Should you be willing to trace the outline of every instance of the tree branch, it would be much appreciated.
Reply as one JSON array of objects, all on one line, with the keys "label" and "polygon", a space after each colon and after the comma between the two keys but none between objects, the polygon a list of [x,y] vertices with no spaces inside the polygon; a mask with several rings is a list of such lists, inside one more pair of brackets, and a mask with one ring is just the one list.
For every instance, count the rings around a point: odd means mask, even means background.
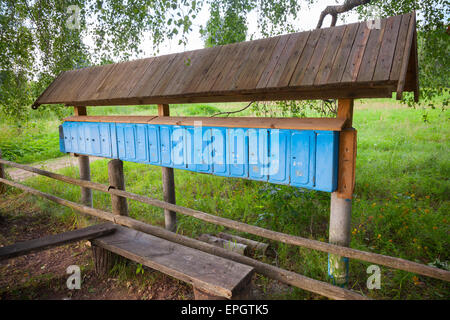
[{"label": "tree branch", "polygon": [[338,14],[342,13],[347,12],[358,6],[363,5],[370,3],[371,0],[345,0],[345,2],[341,5],[328,6],[322,11],[316,28],[319,29],[322,27],[323,22],[324,18],[328,15],[331,15],[332,19],[330,27],[331,26],[332,27],[336,25],[337,19]]},{"label": "tree branch", "polygon": [[254,102],[255,101],[253,101],[248,104],[248,105],[241,109],[234,111],[224,112],[220,112],[212,115],[211,117],[214,117],[218,115],[226,114],[227,116],[227,117],[231,114],[232,114],[236,113],[241,112],[249,108]]}]

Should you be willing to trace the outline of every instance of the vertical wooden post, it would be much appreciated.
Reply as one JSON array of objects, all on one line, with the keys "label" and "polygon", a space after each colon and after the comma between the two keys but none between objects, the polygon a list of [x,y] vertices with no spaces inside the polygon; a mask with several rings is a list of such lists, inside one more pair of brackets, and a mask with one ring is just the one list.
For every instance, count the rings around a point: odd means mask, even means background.
[{"label": "vertical wooden post", "polygon": [[[345,246],[349,246],[350,242],[351,213],[352,209],[352,199],[355,175],[356,145],[356,130],[352,128],[353,108],[353,99],[342,99],[338,101],[338,112],[337,117],[346,120],[343,129],[340,134],[339,145],[338,189],[331,194],[330,218],[329,231],[329,243]],[[348,258],[329,253],[328,260],[328,273],[334,284],[341,286],[346,286],[348,282]]]},{"label": "vertical wooden post", "polygon": [[[5,171],[4,169],[4,165],[0,163],[0,178],[6,179]],[[4,193],[6,189],[6,185],[2,183],[0,183],[0,194]],[[2,159],[2,153],[0,149],[0,159]]]},{"label": "vertical wooden post", "polygon": [[[162,171],[163,193],[164,201],[174,204],[176,203],[175,195],[174,174],[173,168],[162,167]],[[166,209],[164,210],[165,220],[165,228],[170,231],[175,232],[176,230],[176,213],[172,211]],[[170,116],[169,105],[165,104],[158,104],[158,116]]]},{"label": "vertical wooden post", "polygon": [[[91,177],[90,170],[89,157],[85,155],[75,155],[78,159],[80,175],[80,179],[90,181]],[[93,207],[92,189],[81,187],[81,201],[84,205],[88,206]],[[85,106],[74,106],[74,114],[77,116],[87,116],[87,111]]]},{"label": "vertical wooden post", "polygon": [[[108,162],[108,170],[109,182],[110,188],[112,188],[125,191],[125,182],[123,168],[123,161],[118,159],[114,159]],[[112,209],[112,213],[114,214],[127,216],[128,212],[127,199],[121,196],[111,195]]]},{"label": "vertical wooden post", "polygon": [[[92,246],[92,250],[96,275],[108,275],[113,266],[123,259],[121,257],[103,248],[93,245]],[[118,159],[109,160],[108,166],[109,188],[112,188],[120,190],[125,190],[125,183],[123,167],[123,161]],[[111,195],[112,211],[113,214],[128,216],[128,212],[127,199],[121,196]]]}]

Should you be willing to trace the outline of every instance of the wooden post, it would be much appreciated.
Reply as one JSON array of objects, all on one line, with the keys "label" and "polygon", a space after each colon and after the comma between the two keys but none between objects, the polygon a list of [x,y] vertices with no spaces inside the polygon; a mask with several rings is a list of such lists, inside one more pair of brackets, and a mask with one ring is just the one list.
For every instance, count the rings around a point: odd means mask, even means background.
[{"label": "wooden post", "polygon": [[[344,246],[349,246],[350,242],[350,227],[351,221],[352,199],[355,175],[356,145],[356,130],[352,129],[353,107],[353,99],[342,99],[338,101],[338,112],[337,117],[346,120],[344,127],[340,134],[339,145],[338,189],[331,194],[330,218],[329,231],[329,242],[333,244]],[[341,286],[346,286],[348,282],[348,258],[333,254],[329,254],[328,259],[328,274],[334,284]]]},{"label": "wooden post", "polygon": [[[162,167],[162,171],[163,193],[164,201],[174,204],[176,203],[175,195],[174,174],[173,168]],[[164,210],[165,220],[165,228],[170,231],[175,232],[177,227],[176,218],[176,213],[172,211],[166,209]],[[158,104],[158,116],[170,116],[169,106],[168,104]]]},{"label": "wooden post", "polygon": [[[80,175],[80,179],[90,181],[90,170],[89,157],[85,155],[75,155],[78,159]],[[81,187],[81,202],[87,206],[93,207],[92,189]],[[75,116],[87,116],[87,111],[85,106],[74,106],[74,112]]]},{"label": "wooden post", "polygon": [[[108,162],[109,188],[112,188],[125,191],[125,182],[123,168],[123,160],[115,159]],[[112,209],[112,213],[114,214],[128,216],[127,198],[115,195],[111,195]]]},{"label": "wooden post", "polygon": [[[4,168],[4,166],[1,162],[0,165],[0,178],[6,179],[5,171]],[[5,185],[2,183],[0,183],[0,194],[4,193],[6,190],[6,185]],[[2,159],[2,153],[0,149],[0,159]]]},{"label": "wooden post", "polygon": [[[96,275],[108,275],[113,266],[123,259],[121,257],[101,247],[92,244],[92,250]],[[123,167],[123,161],[118,159],[114,159],[108,162],[109,189],[113,188],[113,189],[125,191],[125,183]],[[113,195],[111,193],[112,213],[116,215],[128,216],[128,212],[127,199],[124,197]]]}]

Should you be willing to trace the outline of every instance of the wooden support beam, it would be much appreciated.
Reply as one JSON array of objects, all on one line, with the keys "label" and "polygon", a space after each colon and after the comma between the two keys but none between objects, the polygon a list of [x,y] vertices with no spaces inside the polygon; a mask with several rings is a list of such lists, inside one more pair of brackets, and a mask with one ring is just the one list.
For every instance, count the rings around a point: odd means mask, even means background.
[{"label": "wooden support beam", "polygon": [[[175,192],[174,177],[174,173],[173,168],[162,167],[162,175],[163,191],[163,195],[164,201],[174,204],[176,203]],[[165,209],[164,211],[165,219],[165,226],[167,230],[175,232],[177,227],[176,216],[176,212]],[[158,116],[163,117],[170,116],[169,104],[158,104]]]},{"label": "wooden support beam", "polygon": [[[125,190],[125,181],[123,167],[123,161],[118,159],[114,159],[108,162],[108,167],[109,187],[118,190]],[[128,216],[128,212],[127,199],[124,197],[113,195],[111,195],[112,211],[113,214]]]},{"label": "wooden support beam", "polygon": [[[352,128],[354,102],[353,99],[343,99],[338,101],[338,107],[337,118],[345,119],[343,130],[340,133],[339,141],[338,172],[338,187],[337,191],[331,194],[329,232],[329,243],[341,246],[348,247],[350,243],[350,227],[351,221],[352,199],[355,177],[356,143],[356,130]],[[335,285],[344,286],[348,283],[348,258],[344,256],[333,254],[329,254],[328,259],[328,274]]]},{"label": "wooden support beam", "polygon": [[353,194],[355,175],[356,153],[357,148],[356,141],[356,130],[352,127],[354,103],[352,99],[344,99],[338,101],[338,107],[337,118],[345,119],[343,129],[340,133],[339,142],[339,153],[338,185],[337,194],[339,198],[351,199]]},{"label": "wooden support beam", "polygon": [[[92,243],[92,252],[94,263],[95,271],[98,276],[107,276],[117,262],[123,261],[123,258],[104,248],[98,246],[94,243]],[[108,162],[108,171],[109,185],[108,189],[121,190],[125,191],[125,183],[123,167],[123,161],[118,159],[114,159]],[[127,199],[124,197],[111,194],[112,213],[116,215],[128,216],[128,210]]]},{"label": "wooden support beam", "polygon": [[[91,177],[90,170],[89,157],[85,155],[76,155],[77,159],[78,158],[80,177],[83,180],[90,181]],[[87,206],[93,207],[92,189],[81,187],[81,202]],[[87,116],[87,110],[86,106],[74,106],[74,116]]]},{"label": "wooden support beam", "polygon": [[45,250],[54,247],[64,245],[70,243],[88,239],[93,239],[97,237],[104,236],[113,233],[117,226],[109,222],[97,225],[91,226],[85,228],[48,236],[37,239],[15,243],[15,244],[3,247],[0,247],[0,261],[39,251]]}]

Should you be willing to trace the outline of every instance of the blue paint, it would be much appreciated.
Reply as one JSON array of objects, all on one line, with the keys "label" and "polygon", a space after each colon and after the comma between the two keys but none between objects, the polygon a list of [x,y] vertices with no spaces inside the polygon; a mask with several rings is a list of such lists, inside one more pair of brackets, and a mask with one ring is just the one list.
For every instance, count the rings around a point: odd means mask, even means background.
[{"label": "blue paint", "polygon": [[64,122],[60,134],[60,151],[70,152],[151,164],[229,177],[234,177],[265,181],[277,184],[283,184],[330,192],[335,191],[337,187],[339,133],[331,131],[262,129],[255,128],[188,127],[182,126],[116,123],[75,122]]}]

